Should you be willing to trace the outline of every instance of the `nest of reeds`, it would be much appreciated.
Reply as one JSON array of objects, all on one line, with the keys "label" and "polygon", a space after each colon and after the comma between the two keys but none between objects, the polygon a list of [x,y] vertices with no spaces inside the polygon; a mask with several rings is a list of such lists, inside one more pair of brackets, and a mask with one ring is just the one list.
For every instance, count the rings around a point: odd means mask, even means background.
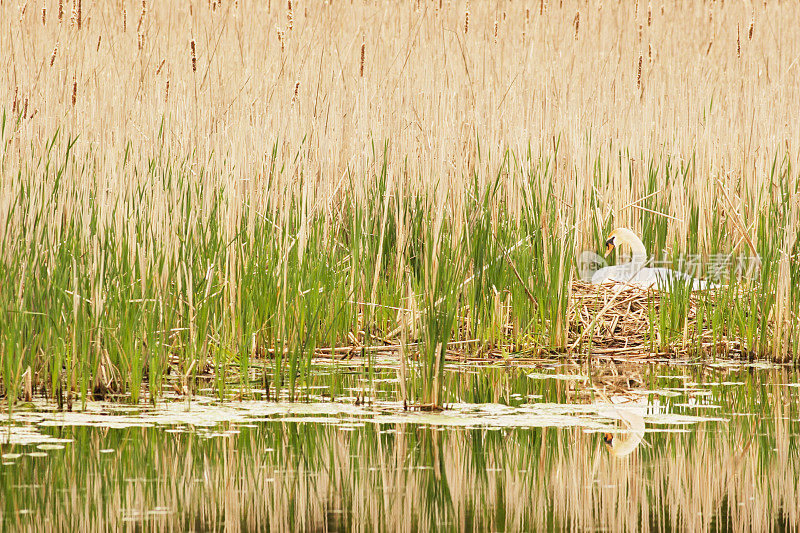
[{"label": "nest of reeds", "polygon": [[[731,336],[726,328],[711,328],[707,321],[709,306],[715,306],[713,294],[698,292],[677,296],[652,289],[647,290],[631,286],[594,284],[578,281],[574,281],[567,312],[569,328],[568,345],[570,351],[589,351],[593,354],[609,354],[639,357],[710,355],[733,357],[745,357],[750,356],[740,339]],[[705,313],[699,313],[701,306],[705,306]],[[669,301],[676,298],[683,298],[678,301]]]}]

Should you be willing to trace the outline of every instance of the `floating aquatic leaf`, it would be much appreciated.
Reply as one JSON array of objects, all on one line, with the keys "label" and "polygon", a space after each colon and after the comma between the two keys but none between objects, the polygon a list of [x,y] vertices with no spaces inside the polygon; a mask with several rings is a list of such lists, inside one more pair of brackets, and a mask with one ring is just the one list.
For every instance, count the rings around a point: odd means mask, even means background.
[{"label": "floating aquatic leaf", "polygon": [[535,373],[531,373],[526,376],[532,379],[553,379],[567,381],[589,381],[589,377],[587,376],[575,374],[557,374]]},{"label": "floating aquatic leaf", "polygon": [[36,447],[41,450],[60,450],[65,448],[65,446],[60,444],[40,444]]}]

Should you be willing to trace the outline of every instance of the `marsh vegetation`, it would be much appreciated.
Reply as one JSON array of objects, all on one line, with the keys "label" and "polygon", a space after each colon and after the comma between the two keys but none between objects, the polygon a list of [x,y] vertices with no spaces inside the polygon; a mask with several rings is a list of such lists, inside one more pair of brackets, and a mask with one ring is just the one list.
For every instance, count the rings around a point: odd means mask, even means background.
[{"label": "marsh vegetation", "polygon": [[[203,2],[183,4],[55,1],[0,3],[0,47],[8,52],[0,77],[0,384],[8,404],[40,392],[63,403],[121,394],[135,403],[176,388],[188,393],[198,376],[211,376],[218,396],[237,383],[245,395],[252,371],[275,393],[307,385],[314,356],[357,356],[394,353],[407,378],[426,383],[408,403],[440,406],[446,359],[581,356],[624,337],[602,294],[576,311],[576,257],[580,250],[598,250],[611,228],[625,224],[641,235],[652,257],[677,262],[691,253],[701,266],[723,257],[722,289],[695,296],[679,290],[649,298],[637,322],[639,355],[676,354],[709,359],[728,356],[797,361],[798,272],[797,84],[800,37],[792,24],[799,8],[791,3],[551,2],[528,6],[511,2]],[[745,277],[730,266],[757,259],[758,268]]]},{"label": "marsh vegetation", "polygon": [[[0,530],[225,530],[775,530],[800,528],[797,364],[800,360],[799,155],[800,4],[792,2],[696,2],[369,0],[205,0],[200,2],[0,0]],[[587,283],[581,260],[599,253],[613,228],[630,227],[656,264],[717,284],[700,292],[679,284],[664,292]]]}]

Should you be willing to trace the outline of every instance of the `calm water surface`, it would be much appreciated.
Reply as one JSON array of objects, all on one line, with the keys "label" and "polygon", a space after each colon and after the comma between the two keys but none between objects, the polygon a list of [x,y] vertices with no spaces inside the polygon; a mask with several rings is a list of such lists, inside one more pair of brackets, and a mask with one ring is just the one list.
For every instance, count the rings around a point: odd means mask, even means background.
[{"label": "calm water surface", "polygon": [[438,414],[405,410],[398,398],[395,370],[382,368],[369,378],[356,371],[325,371],[301,402],[225,401],[199,396],[191,401],[167,401],[147,407],[95,402],[70,413],[60,413],[43,401],[14,411],[0,427],[0,530],[112,530],[495,531],[703,531],[799,530],[800,519],[800,428],[797,375],[790,367],[681,365],[611,366],[593,370],[591,381],[580,367],[452,369],[447,376],[448,409]]}]

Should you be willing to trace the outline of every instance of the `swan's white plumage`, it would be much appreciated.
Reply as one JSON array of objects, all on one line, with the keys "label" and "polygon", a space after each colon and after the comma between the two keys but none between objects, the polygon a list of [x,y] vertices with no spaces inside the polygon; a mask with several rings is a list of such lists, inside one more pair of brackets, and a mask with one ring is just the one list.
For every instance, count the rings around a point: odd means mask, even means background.
[{"label": "swan's white plumage", "polygon": [[626,228],[617,228],[611,234],[606,243],[608,252],[616,246],[626,244],[631,248],[632,254],[631,261],[618,265],[601,268],[592,275],[591,281],[595,284],[610,282],[638,287],[643,289],[654,288],[665,290],[671,290],[676,284],[687,285],[691,291],[716,287],[715,285],[705,281],[694,278],[684,273],[666,268],[658,268],[646,267],[647,259],[646,250],[641,240],[630,230]]}]

